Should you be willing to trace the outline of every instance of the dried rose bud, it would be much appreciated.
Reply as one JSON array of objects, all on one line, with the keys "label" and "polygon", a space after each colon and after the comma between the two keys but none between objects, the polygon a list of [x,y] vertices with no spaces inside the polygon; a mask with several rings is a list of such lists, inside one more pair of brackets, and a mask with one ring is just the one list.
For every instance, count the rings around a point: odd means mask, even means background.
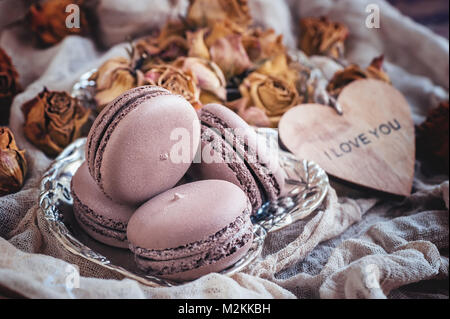
[{"label": "dried rose bud", "polygon": [[349,31],[347,27],[340,23],[330,21],[327,17],[321,17],[319,18],[306,18],[300,20],[300,27],[299,48],[308,55],[322,55],[337,59],[343,58],[345,53],[345,41],[349,35]]},{"label": "dried rose bud", "polygon": [[200,95],[200,90],[197,88],[195,75],[188,71],[183,71],[182,69],[166,64],[146,66],[143,68],[145,69],[143,84],[149,85],[160,86],[174,93],[182,96],[192,104],[194,108],[199,109],[203,106],[202,105],[199,99]]},{"label": "dried rose bud", "polygon": [[187,21],[192,25],[198,27],[203,27],[212,26],[219,21],[229,19],[235,23],[242,26],[249,26],[252,22],[247,0],[190,0],[190,4],[187,15]]},{"label": "dried rose bud", "polygon": [[271,127],[275,128],[278,127],[279,122],[284,114],[293,107],[302,103],[302,99],[299,95],[295,85],[279,78],[254,72],[248,76],[240,87],[241,94],[243,97],[248,99],[248,107],[254,106],[264,111],[268,118],[270,119]]},{"label": "dried rose bud", "polygon": [[18,74],[10,58],[3,49],[0,48],[0,125],[8,124],[9,118],[11,105],[14,98],[21,90],[21,87],[18,81]]},{"label": "dried rose bud", "polygon": [[173,65],[176,67],[181,69],[186,72],[191,72],[195,77],[197,86],[202,90],[200,98],[203,105],[213,102],[225,102],[227,97],[226,85],[227,85],[225,77],[219,67],[213,62],[203,59],[189,57],[191,58],[179,58]]},{"label": "dried rose bud", "polygon": [[21,106],[25,117],[24,132],[26,137],[36,146],[49,156],[56,156],[67,146],[85,133],[85,126],[89,120],[90,111],[84,108],[77,99],[73,98],[65,92],[51,92],[45,88],[37,97]]},{"label": "dried rose bud", "polygon": [[337,72],[334,76],[330,81],[327,87],[327,91],[334,97],[338,97],[344,88],[348,85],[354,81],[364,79],[374,79],[378,80],[383,81],[390,84],[391,83],[390,79],[388,75],[383,69],[383,65],[384,57],[382,56],[374,59],[369,67],[365,70],[361,69],[358,65],[351,65],[343,70]]},{"label": "dried rose bud", "polygon": [[430,162],[435,168],[447,174],[449,173],[449,101],[440,104],[439,107],[431,111],[426,121],[417,128],[417,149],[418,157]]},{"label": "dried rose bud", "polygon": [[66,11],[67,6],[73,4],[82,5],[84,1],[80,0],[48,0],[42,3],[37,3],[30,6],[27,16],[27,20],[34,35],[40,44],[44,46],[50,46],[58,43],[69,35],[79,35],[86,34],[88,26],[85,14],[83,10],[80,10],[80,28],[75,27],[71,28],[67,27],[66,22],[69,14]]},{"label": "dried rose bud", "polygon": [[230,35],[216,41],[214,45],[212,45],[210,49],[211,59],[214,62],[219,66],[225,75],[226,78],[229,79],[234,76],[239,75],[251,68],[253,65],[248,56],[243,45],[242,40],[242,36],[238,35]]},{"label": "dried rose bud", "polygon": [[22,188],[27,172],[27,163],[25,157],[25,151],[21,150],[17,147],[13,133],[6,127],[0,127],[0,196],[2,196],[16,192]]},{"label": "dried rose bud", "polygon": [[96,82],[96,89],[95,100],[97,104],[97,111],[101,112],[105,106],[115,99],[123,93],[137,86],[138,82],[136,73],[132,67],[129,59],[122,57],[107,60],[90,79]]},{"label": "dried rose bud", "polygon": [[287,50],[283,43],[283,35],[277,35],[273,29],[266,30],[264,31],[259,28],[248,30],[243,36],[243,44],[249,57],[252,62],[257,63],[264,60],[272,58],[279,55],[286,54]]}]

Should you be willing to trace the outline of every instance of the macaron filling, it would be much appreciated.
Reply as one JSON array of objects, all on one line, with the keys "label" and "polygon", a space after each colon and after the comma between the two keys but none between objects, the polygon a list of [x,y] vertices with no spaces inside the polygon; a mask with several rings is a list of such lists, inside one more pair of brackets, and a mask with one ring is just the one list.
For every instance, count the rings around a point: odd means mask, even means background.
[{"label": "macaron filling", "polygon": [[232,223],[206,239],[175,248],[160,250],[155,250],[136,247],[130,244],[130,249],[135,253],[137,266],[150,275],[161,276],[175,274],[188,271],[212,264],[222,259],[232,255],[251,241],[253,237],[253,226],[249,219],[250,209],[246,209],[244,213],[240,216]]},{"label": "macaron filling", "polygon": [[[281,194],[281,188],[275,177],[263,162],[261,162],[256,152],[250,148],[250,146],[238,136],[233,136],[231,142],[230,142],[226,132],[231,129],[227,124],[227,123],[209,111],[203,110],[200,117],[201,123],[210,128],[217,128],[225,138],[228,144],[232,146],[237,153],[243,157],[244,162],[254,177],[260,187],[261,193],[266,195],[263,201],[275,199]],[[265,187],[259,182],[261,178],[265,180],[267,185],[271,185],[269,187]],[[236,141],[238,145],[233,145]]]},{"label": "macaron filling", "polygon": [[241,186],[247,195],[251,203],[252,207],[257,207],[261,206],[264,200],[260,198],[264,194],[260,192],[260,188],[251,172],[248,168],[244,161],[243,162],[239,156],[239,160],[234,157],[238,156],[228,143],[222,138],[215,131],[204,126],[201,129],[202,134],[201,138],[203,143],[205,143],[213,149],[215,153],[220,154],[221,158],[235,175]]},{"label": "macaron filling", "polygon": [[74,194],[72,194],[73,199],[74,203],[74,211],[76,218],[92,231],[106,237],[115,239],[119,241],[125,242],[127,238],[126,230],[128,225],[122,222],[106,218],[97,214],[91,209],[80,201],[78,197]]}]

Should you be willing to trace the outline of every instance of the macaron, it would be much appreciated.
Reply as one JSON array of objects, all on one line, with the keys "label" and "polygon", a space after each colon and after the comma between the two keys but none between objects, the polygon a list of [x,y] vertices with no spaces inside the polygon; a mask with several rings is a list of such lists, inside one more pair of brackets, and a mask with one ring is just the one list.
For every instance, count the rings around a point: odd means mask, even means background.
[{"label": "macaron", "polygon": [[126,233],[128,222],[136,208],[117,204],[105,196],[94,181],[90,174],[86,163],[84,163],[77,171],[73,177],[71,183],[71,192],[73,200],[73,208],[75,218],[82,229],[93,238],[100,242],[110,246],[122,248],[128,248],[127,234]]},{"label": "macaron", "polygon": [[250,219],[251,206],[245,193],[237,186],[229,182],[217,180],[208,180],[187,184],[177,187],[155,197],[139,208],[129,222],[127,232],[131,250],[135,255],[137,267],[147,274],[178,282],[191,281],[209,273],[222,271],[239,261],[248,251],[252,245],[253,235],[253,226]]},{"label": "macaron", "polygon": [[232,183],[240,187],[247,195],[251,202],[253,215],[267,201],[275,200],[284,193],[286,176],[278,161],[278,150],[274,148],[268,148],[265,139],[257,135],[255,131],[238,115],[226,107],[218,104],[208,104],[198,111],[198,116],[201,122],[201,153],[190,169],[188,174],[196,180],[221,179]]},{"label": "macaron", "polygon": [[183,177],[190,166],[198,147],[200,139],[200,125],[195,111],[191,104],[182,97],[174,94],[160,87],[144,86],[128,91],[109,104],[97,118],[92,127],[87,140],[86,157],[90,173],[94,180],[105,195],[118,203],[132,206],[141,204],[158,194],[175,186],[179,180]]}]

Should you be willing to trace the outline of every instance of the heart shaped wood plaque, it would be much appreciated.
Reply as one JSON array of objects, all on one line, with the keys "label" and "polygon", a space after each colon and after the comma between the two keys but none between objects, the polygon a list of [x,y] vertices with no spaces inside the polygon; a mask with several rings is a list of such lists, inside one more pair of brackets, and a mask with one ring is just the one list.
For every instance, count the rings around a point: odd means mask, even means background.
[{"label": "heart shaped wood plaque", "polygon": [[398,195],[407,196],[411,194],[414,175],[415,155],[415,131],[409,104],[401,93],[390,85],[376,80],[360,80],[352,83],[343,90],[338,100],[343,109],[343,115],[339,115],[336,111],[328,106],[316,104],[306,104],[293,108],[284,115],[279,125],[280,137],[283,144],[293,153],[300,158],[314,161],[324,168],[329,174],[346,181],[369,188]]}]

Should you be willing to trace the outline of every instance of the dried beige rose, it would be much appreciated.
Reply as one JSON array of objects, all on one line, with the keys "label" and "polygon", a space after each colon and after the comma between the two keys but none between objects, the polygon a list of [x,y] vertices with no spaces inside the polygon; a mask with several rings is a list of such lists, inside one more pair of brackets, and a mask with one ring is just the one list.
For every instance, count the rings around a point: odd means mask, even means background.
[{"label": "dried beige rose", "polygon": [[203,106],[200,101],[200,91],[197,86],[195,76],[190,70],[184,71],[181,69],[168,64],[160,64],[158,65],[148,65],[144,67],[144,84],[158,86],[162,87],[172,92],[172,93],[181,95],[192,104],[194,108],[199,109]]},{"label": "dried beige rose", "polygon": [[349,34],[348,28],[343,24],[331,21],[326,17],[314,18],[305,18],[300,20],[300,34],[298,46],[304,52],[308,55],[322,55],[337,59],[343,58],[345,53],[345,41]]},{"label": "dried beige rose", "polygon": [[85,109],[77,99],[73,98],[65,92],[52,92],[45,89],[33,99],[22,106],[22,110],[25,118],[24,131],[26,137],[36,146],[49,156],[56,156],[66,147],[71,143],[82,136],[86,131],[85,127],[89,120],[90,110]]},{"label": "dried beige rose", "polygon": [[254,106],[264,111],[270,121],[272,127],[278,127],[279,122],[284,114],[293,107],[302,103],[302,99],[299,95],[297,90],[294,84],[286,81],[283,79],[272,76],[254,72],[246,78],[240,87],[242,97],[247,98],[248,102],[247,106],[250,107]]},{"label": "dried beige rose", "polygon": [[48,0],[43,2],[32,4],[29,9],[27,17],[31,30],[38,41],[41,45],[48,46],[56,44],[69,35],[79,35],[86,34],[88,25],[84,11],[80,9],[80,28],[68,28],[66,25],[66,21],[68,14],[66,11],[67,5],[76,4],[82,7],[84,1],[80,0]]},{"label": "dried beige rose", "polygon": [[187,20],[191,25],[198,27],[203,27],[212,26],[219,21],[228,19],[239,25],[244,26],[250,25],[252,21],[247,0],[190,0],[190,5],[188,9]]},{"label": "dried beige rose", "polygon": [[226,87],[227,83],[224,75],[220,68],[213,62],[204,59],[188,57],[189,58],[179,58],[173,65],[178,68],[182,69],[183,71],[192,73],[195,77],[197,86],[201,89],[200,101],[204,104],[215,102],[222,102],[226,101],[227,95]]},{"label": "dried beige rose", "polygon": [[129,59],[122,57],[113,58],[105,62],[90,79],[96,82],[96,89],[95,100],[97,104],[97,111],[101,112],[107,104],[108,104],[125,92],[137,86],[139,74],[133,68]]},{"label": "dried beige rose", "polygon": [[297,68],[291,67],[288,56],[283,53],[276,56],[271,59],[269,59],[258,68],[256,72],[263,74],[280,78],[284,79],[286,82],[294,84],[294,85],[299,81],[300,75]]},{"label": "dried beige rose", "polygon": [[8,124],[9,118],[11,105],[14,98],[21,90],[21,87],[18,81],[18,74],[10,58],[3,49],[0,48],[0,125]]},{"label": "dried beige rose", "polygon": [[374,79],[386,82],[387,83],[391,83],[390,79],[388,75],[383,69],[384,56],[379,57],[375,58],[366,70],[361,69],[358,65],[351,65],[345,68],[344,70],[338,71],[330,81],[327,87],[327,91],[334,97],[338,97],[344,88],[348,85],[354,81],[362,79]]},{"label": "dried beige rose", "polygon": [[13,133],[6,127],[0,127],[0,196],[2,196],[17,192],[22,188],[27,172],[27,162],[25,156],[25,151],[21,150],[17,147]]}]

